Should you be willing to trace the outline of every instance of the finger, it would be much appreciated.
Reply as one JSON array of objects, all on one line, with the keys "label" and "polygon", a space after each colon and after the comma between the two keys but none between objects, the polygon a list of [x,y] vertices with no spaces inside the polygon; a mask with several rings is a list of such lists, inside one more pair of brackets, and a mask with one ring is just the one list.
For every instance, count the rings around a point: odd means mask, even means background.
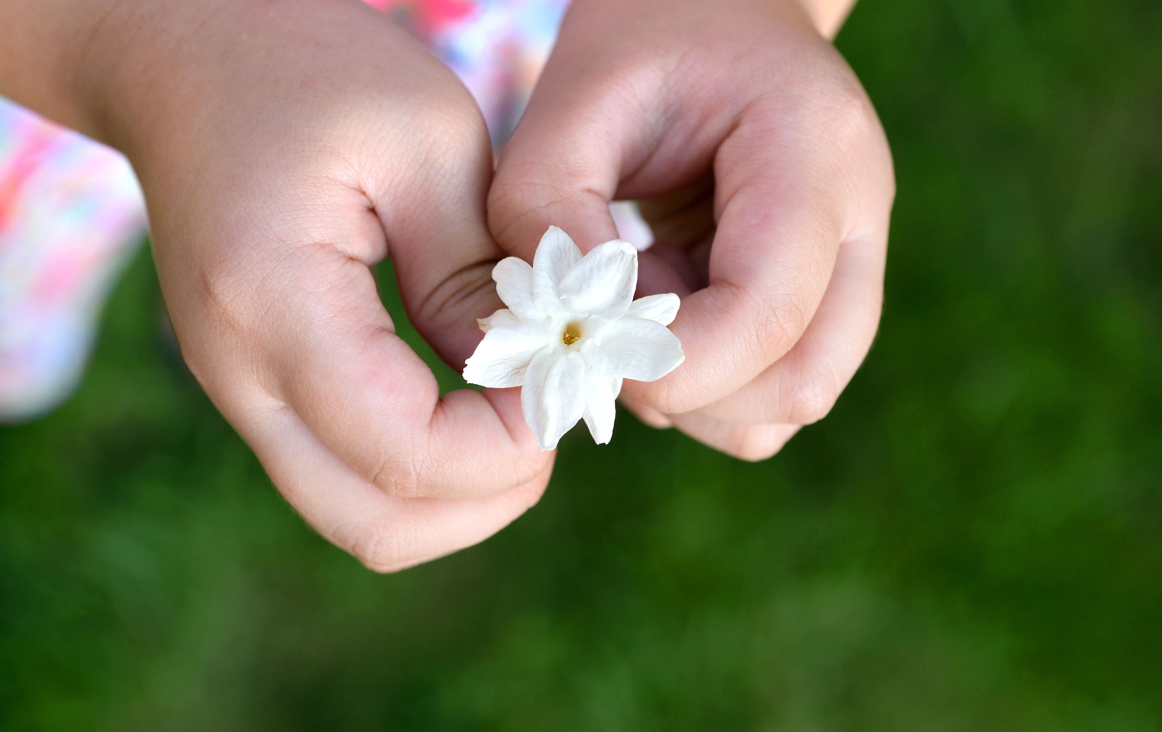
[{"label": "finger", "polygon": [[[501,158],[489,203],[489,221],[504,249],[526,256],[548,223],[575,227],[583,249],[615,235],[604,206],[614,196],[652,197],[697,180],[713,154],[717,229],[709,253],[708,286],[686,297],[673,327],[688,357],[683,367],[652,384],[626,383],[627,394],[665,414],[686,412],[721,399],[746,384],[794,346],[812,318],[826,289],[840,241],[852,227],[853,199],[851,167],[868,168],[868,161],[845,152],[860,147],[845,137],[872,137],[862,119],[854,121],[838,141],[814,128],[834,110],[788,110],[771,103],[750,105],[724,124],[721,114],[699,130],[701,137],[680,150],[665,138],[670,130],[650,120],[650,99],[629,103],[622,94],[593,94],[584,78],[566,85],[551,62],[523,121]],[[642,258],[642,280],[654,287],[663,284],[652,268],[669,273],[672,291],[683,291],[685,284],[674,267],[650,260],[648,251]],[[713,139],[718,126],[725,138]]]},{"label": "finger", "polygon": [[675,427],[694,439],[720,451],[742,460],[757,461],[768,459],[781,450],[800,428],[800,425],[778,424],[755,425],[724,422],[696,413],[671,415]]},{"label": "finger", "polygon": [[654,409],[630,398],[622,394],[619,398],[622,404],[642,422],[656,429],[665,429],[675,426],[670,418]]},{"label": "finger", "polygon": [[[501,153],[487,203],[489,229],[505,253],[531,262],[538,242],[550,225],[565,230],[584,253],[619,236],[609,205],[619,196],[622,171],[637,168],[656,143],[656,126],[624,111],[627,106],[640,111],[644,100],[634,100],[635,89],[617,85],[605,88],[603,71],[578,66],[569,56],[556,54],[549,61],[517,129]],[[649,249],[639,256],[639,295],[665,292],[686,293],[691,288],[681,271]],[[694,174],[677,172],[675,178]]]},{"label": "finger", "polygon": [[[846,71],[827,84],[808,86],[806,98],[801,92],[781,98],[773,105],[766,99],[747,108],[715,157],[715,214],[718,221],[709,258],[709,286],[684,299],[681,312],[672,327],[689,355],[684,366],[656,383],[627,385],[629,393],[668,414],[684,412],[715,402],[738,390],[790,351],[805,333],[830,285],[841,242],[870,239],[874,276],[863,283],[882,282],[882,260],[895,188],[890,152],[875,112],[855,77]],[[878,304],[861,311],[878,318]],[[878,303],[879,294],[870,294],[865,299]]]},{"label": "finger", "polygon": [[[259,381],[262,391],[289,405],[328,448],[364,478],[393,496],[459,498],[490,496],[525,483],[544,470],[552,456],[542,454],[524,421],[516,393],[459,391],[441,398],[432,372],[398,336],[379,299],[369,266],[386,252],[396,263],[402,296],[417,327],[448,361],[461,362],[481,338],[475,320],[501,307],[489,277],[499,253],[484,224],[484,198],[492,163],[484,126],[466,91],[461,98],[429,93],[410,124],[435,132],[405,146],[387,144],[381,154],[360,156],[344,180],[272,190],[267,199],[276,210],[295,212],[294,226],[257,227],[273,240],[250,243],[246,251],[275,252],[258,265],[223,262],[208,306],[236,327],[239,343],[260,365]],[[323,204],[328,215],[302,216]],[[230,279],[239,268],[250,274],[236,283]],[[251,312],[238,316],[238,302],[248,302]],[[256,395],[235,395],[241,402]]]},{"label": "finger", "polygon": [[425,562],[483,541],[537,503],[549,479],[550,467],[525,484],[485,499],[413,499],[388,496],[353,470],[325,446],[291,410],[272,401],[250,413],[241,428],[271,478],[285,498],[318,532],[375,571],[394,571]]},{"label": "finger", "polygon": [[[493,159],[487,130],[480,112],[466,90],[457,83],[457,99],[425,99],[411,124],[440,132],[425,146],[405,148],[402,159],[376,161],[376,166],[365,175],[362,184],[387,235],[387,251],[392,258],[403,303],[413,324],[444,360],[460,371],[481,337],[476,318],[483,318],[503,307],[491,278],[492,269],[504,255],[487,228],[485,204],[493,169]],[[399,175],[400,170],[413,171],[407,175]]]},{"label": "finger", "polygon": [[810,424],[826,416],[867,355],[875,335],[881,311],[887,232],[879,230],[849,240],[842,246],[827,290],[818,310],[804,334],[791,351],[748,384],[732,394],[697,411],[702,415],[729,422]]},{"label": "finger", "polygon": [[525,483],[543,471],[551,456],[542,455],[524,421],[515,393],[458,391],[441,398],[434,376],[418,356],[395,334],[392,320],[382,306],[367,262],[383,245],[383,230],[363,193],[340,183],[322,188],[287,186],[281,191],[270,190],[267,199],[274,212],[326,210],[326,215],[276,216],[256,228],[252,214],[238,218],[242,225],[219,232],[223,239],[245,241],[236,254],[203,264],[199,310],[215,328],[192,328],[195,343],[188,350],[191,366],[224,413],[232,419],[269,395],[290,406],[329,448],[365,479],[398,496],[473,497],[495,494]]},{"label": "finger", "polygon": [[[524,483],[542,471],[547,461],[525,424],[516,393],[509,391],[455,391],[441,398],[434,376],[423,361],[394,332],[392,321],[377,298],[374,281],[367,267],[331,247],[306,247],[284,261],[286,290],[296,294],[277,315],[262,322],[267,370],[262,381],[266,391],[287,403],[327,446],[364,477],[392,495],[454,498],[490,495]],[[279,299],[267,290],[259,296],[262,301]]]},{"label": "finger", "polygon": [[608,206],[616,190],[622,159],[622,137],[629,132],[613,118],[580,122],[576,116],[584,102],[579,95],[561,94],[558,85],[543,86],[554,74],[552,58],[543,75],[540,89],[533,96],[517,128],[500,155],[495,178],[488,197],[488,221],[493,234],[506,252],[531,262],[538,242],[549,226],[557,226],[564,230],[584,252],[617,237],[617,230]]},{"label": "finger", "polygon": [[[737,191],[720,186],[720,218],[709,261],[709,286],[685,297],[673,328],[688,357],[682,368],[653,385],[626,383],[627,394],[663,413],[686,412],[723,397],[749,382],[795,343],[810,320],[827,284],[843,225],[834,212],[820,205],[833,197],[819,196],[804,183],[814,172],[767,159],[759,170],[740,148],[753,152],[758,132],[743,129],[730,153],[719,153],[729,171],[726,183],[739,180]],[[578,241],[583,250],[615,236],[605,205],[617,188],[622,164],[608,128],[570,130],[567,110],[528,117],[503,154],[490,201],[490,224],[506,250],[528,258],[545,227],[556,222],[568,222],[582,233]],[[690,292],[687,283],[673,266],[647,251],[641,258],[642,282],[659,291]],[[552,160],[556,148],[566,160],[548,172],[544,160]],[[539,128],[556,132],[553,142],[540,138]],[[612,125],[612,115],[602,116],[600,124]]]},{"label": "finger", "polygon": [[627,393],[667,414],[688,412],[723,398],[752,380],[797,343],[816,311],[829,282],[839,242],[849,224],[847,207],[833,188],[831,170],[820,170],[813,159],[774,141],[762,121],[743,121],[720,147],[715,167],[718,184],[715,195],[717,225],[709,253],[708,286],[683,298],[681,310],[671,327],[688,355],[682,368],[651,384],[626,384]]}]

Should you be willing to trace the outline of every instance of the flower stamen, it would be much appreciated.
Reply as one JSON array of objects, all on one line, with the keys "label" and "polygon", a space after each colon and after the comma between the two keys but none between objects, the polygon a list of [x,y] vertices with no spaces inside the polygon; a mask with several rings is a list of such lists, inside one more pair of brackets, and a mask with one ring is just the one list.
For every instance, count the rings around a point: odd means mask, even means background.
[{"label": "flower stamen", "polygon": [[566,327],[562,334],[562,341],[566,346],[570,346],[580,340],[582,336],[580,323],[576,321],[571,321]]}]

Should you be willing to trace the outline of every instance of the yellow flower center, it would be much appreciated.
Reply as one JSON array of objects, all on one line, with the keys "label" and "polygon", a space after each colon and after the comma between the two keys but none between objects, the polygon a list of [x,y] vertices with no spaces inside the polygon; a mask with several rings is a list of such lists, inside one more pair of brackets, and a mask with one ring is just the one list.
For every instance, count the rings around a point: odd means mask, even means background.
[{"label": "yellow flower center", "polygon": [[562,334],[562,342],[567,346],[571,346],[582,338],[581,325],[578,321],[573,321],[567,325]]}]

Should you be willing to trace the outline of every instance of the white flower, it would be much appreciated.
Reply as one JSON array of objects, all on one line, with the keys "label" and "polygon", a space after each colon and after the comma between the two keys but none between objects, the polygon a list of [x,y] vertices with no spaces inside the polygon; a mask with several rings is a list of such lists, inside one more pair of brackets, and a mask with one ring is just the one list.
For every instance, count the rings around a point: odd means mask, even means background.
[{"label": "white flower", "polygon": [[470,383],[496,388],[522,386],[522,411],[542,450],[554,450],[561,436],[583,418],[597,444],[608,444],[613,430],[616,400],[624,378],[640,381],[654,381],[673,371],[685,359],[678,338],[666,328],[675,318],[680,302],[676,294],[655,295],[632,301],[637,279],[637,252],[629,242],[616,240],[600,245],[584,256],[567,234],[555,226],[548,229],[537,249],[532,267],[516,256],[504,259],[492,270],[499,296],[508,307],[478,322],[487,335],[466,363],[464,378]]}]

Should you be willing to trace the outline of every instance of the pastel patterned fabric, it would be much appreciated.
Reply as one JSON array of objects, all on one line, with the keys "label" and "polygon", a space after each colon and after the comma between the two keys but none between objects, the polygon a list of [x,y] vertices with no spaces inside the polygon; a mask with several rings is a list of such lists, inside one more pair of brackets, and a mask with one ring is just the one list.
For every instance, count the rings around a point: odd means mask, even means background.
[{"label": "pastel patterned fabric", "polygon": [[135,176],[123,156],[0,98],[0,420],[27,418],[46,411],[68,396],[80,377],[92,343],[96,317],[118,271],[143,236],[145,223],[144,204]]},{"label": "pastel patterned fabric", "polygon": [[422,41],[457,74],[479,103],[495,143],[498,148],[506,140],[518,120],[538,75],[552,47],[568,0],[364,0],[369,4],[387,13]]},{"label": "pastel patterned fabric", "polygon": [[[119,153],[50,122],[0,97],[0,422],[30,418],[50,410],[70,394],[80,378],[93,342],[98,313],[119,271],[146,236],[146,218],[143,197],[128,162]],[[462,79],[481,107],[498,149],[515,125],[553,43],[568,0],[364,0],[407,27]]]}]

